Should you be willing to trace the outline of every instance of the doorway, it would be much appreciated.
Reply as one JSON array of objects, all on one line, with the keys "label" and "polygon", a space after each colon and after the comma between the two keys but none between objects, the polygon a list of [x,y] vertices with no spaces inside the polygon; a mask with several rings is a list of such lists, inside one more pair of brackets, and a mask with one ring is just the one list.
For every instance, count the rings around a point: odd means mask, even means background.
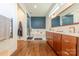
[{"label": "doorway", "polygon": [[28,13],[27,16],[27,40],[32,40],[33,38],[31,35],[31,17]]}]

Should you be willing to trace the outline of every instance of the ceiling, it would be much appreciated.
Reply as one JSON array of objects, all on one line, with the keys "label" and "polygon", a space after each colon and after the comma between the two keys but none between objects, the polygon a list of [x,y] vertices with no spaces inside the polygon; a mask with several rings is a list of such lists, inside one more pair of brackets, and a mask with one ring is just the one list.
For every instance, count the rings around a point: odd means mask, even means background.
[{"label": "ceiling", "polygon": [[50,10],[54,5],[56,3],[22,3],[22,5],[26,7],[26,8],[31,14],[31,16],[46,16]]}]

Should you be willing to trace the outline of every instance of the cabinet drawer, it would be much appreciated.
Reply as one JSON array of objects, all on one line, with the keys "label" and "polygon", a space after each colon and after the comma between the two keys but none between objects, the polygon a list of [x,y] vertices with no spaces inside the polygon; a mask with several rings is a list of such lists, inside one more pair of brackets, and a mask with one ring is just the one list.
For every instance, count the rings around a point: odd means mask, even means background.
[{"label": "cabinet drawer", "polygon": [[76,49],[76,44],[69,43],[69,44],[66,43],[62,43],[62,49],[68,48],[69,49]]},{"label": "cabinet drawer", "polygon": [[62,41],[66,43],[76,43],[76,37],[72,36],[64,35],[62,35]]},{"label": "cabinet drawer", "polygon": [[72,40],[65,39],[63,40],[62,38],[62,43],[65,44],[76,44],[76,39],[70,39]]}]

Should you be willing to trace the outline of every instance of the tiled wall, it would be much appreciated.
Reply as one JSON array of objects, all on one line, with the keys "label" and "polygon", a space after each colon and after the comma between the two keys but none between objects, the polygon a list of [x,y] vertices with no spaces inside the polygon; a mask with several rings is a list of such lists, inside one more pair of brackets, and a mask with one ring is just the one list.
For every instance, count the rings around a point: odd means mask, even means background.
[{"label": "tiled wall", "polygon": [[79,24],[76,24],[74,25],[62,26],[61,27],[53,28],[51,30],[52,32],[56,32],[69,35],[75,36],[79,37]]}]

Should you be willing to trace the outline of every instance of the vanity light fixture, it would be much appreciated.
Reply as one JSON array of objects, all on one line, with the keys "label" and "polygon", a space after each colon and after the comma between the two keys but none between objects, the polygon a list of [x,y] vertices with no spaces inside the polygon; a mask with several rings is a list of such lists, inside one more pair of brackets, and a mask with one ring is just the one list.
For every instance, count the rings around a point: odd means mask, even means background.
[{"label": "vanity light fixture", "polygon": [[58,10],[60,6],[59,6],[57,3],[49,13],[49,17],[53,14]]},{"label": "vanity light fixture", "polygon": [[63,4],[64,6],[64,3],[58,3],[60,4],[55,4],[55,5],[49,13],[49,17],[55,13]]}]

